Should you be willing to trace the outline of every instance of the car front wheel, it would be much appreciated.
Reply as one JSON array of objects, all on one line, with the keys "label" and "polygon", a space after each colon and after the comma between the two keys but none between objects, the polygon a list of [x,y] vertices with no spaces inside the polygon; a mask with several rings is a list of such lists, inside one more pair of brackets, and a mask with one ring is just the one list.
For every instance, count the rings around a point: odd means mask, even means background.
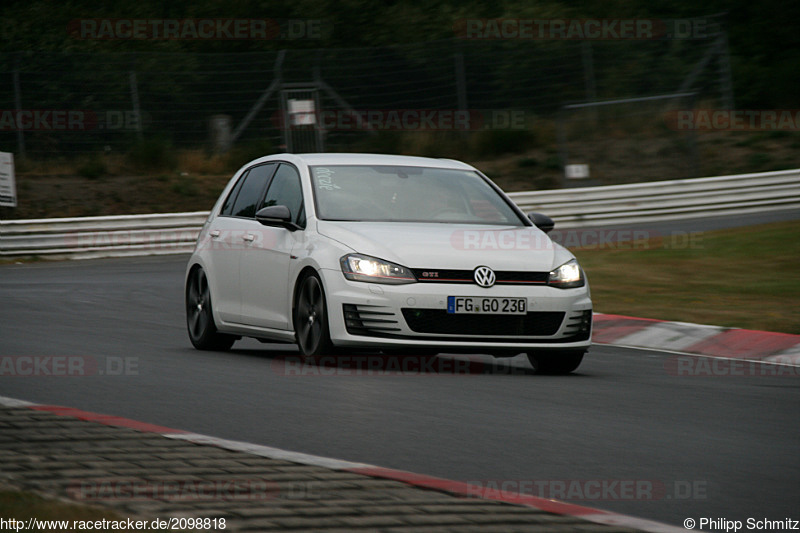
[{"label": "car front wheel", "polygon": [[186,291],[186,313],[188,334],[194,347],[201,350],[216,350],[221,351],[228,350],[236,340],[235,336],[219,333],[214,322],[210,292],[207,278],[202,268],[197,267],[190,275]]},{"label": "car front wheel", "polygon": [[329,329],[325,294],[320,280],[316,274],[312,273],[304,277],[300,283],[294,311],[294,324],[296,341],[302,359],[310,362],[321,356],[331,354],[333,350]]},{"label": "car front wheel", "polygon": [[537,352],[532,352],[527,354],[529,360],[535,371],[539,374],[567,374],[577,369],[581,363],[586,352],[581,350],[579,351]]}]

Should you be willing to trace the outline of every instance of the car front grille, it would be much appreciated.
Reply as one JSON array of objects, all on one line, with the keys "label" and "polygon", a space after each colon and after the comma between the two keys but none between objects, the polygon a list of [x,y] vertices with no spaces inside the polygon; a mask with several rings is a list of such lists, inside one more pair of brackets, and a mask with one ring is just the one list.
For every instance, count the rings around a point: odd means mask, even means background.
[{"label": "car front grille", "polygon": [[402,313],[410,329],[416,333],[437,334],[447,334],[471,336],[552,336],[558,331],[565,316],[565,312],[529,312],[524,315],[459,314],[451,314],[443,309],[427,309],[403,308]]},{"label": "car front grille", "polygon": [[[474,270],[432,269],[417,268],[411,269],[419,283],[475,283],[474,278]],[[546,284],[550,272],[520,271],[495,271],[496,281],[495,283],[499,285],[517,285]]]}]

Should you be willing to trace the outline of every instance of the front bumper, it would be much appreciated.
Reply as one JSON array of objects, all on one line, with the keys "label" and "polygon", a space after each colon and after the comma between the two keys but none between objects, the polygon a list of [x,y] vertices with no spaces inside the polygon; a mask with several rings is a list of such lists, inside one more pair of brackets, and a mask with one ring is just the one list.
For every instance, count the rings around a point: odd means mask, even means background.
[{"label": "front bumper", "polygon": [[[421,283],[398,285],[386,285],[346,280],[340,270],[322,270],[322,276],[328,302],[330,335],[334,345],[358,347],[435,347],[454,351],[517,352],[530,349],[565,350],[585,349],[591,344],[591,303],[588,286],[572,289],[560,289],[548,286],[496,285],[488,289],[473,284]],[[528,315],[456,315],[447,313],[447,296],[523,297],[527,299]]]}]

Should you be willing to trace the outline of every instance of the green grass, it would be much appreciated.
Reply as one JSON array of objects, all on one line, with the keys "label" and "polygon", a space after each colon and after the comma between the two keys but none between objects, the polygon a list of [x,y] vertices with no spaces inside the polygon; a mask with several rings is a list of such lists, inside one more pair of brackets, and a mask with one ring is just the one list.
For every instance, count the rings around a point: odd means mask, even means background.
[{"label": "green grass", "polygon": [[[92,523],[91,530],[113,530],[113,526],[107,525],[105,529],[97,527],[102,525],[100,521],[124,523],[129,519],[135,521],[146,521],[149,525],[155,517],[134,516],[130,514],[121,514],[111,509],[43,497],[28,491],[17,490],[4,485],[0,485],[0,518],[26,521],[33,518],[42,521],[68,521],[67,531],[78,531],[72,527],[77,522]],[[188,531],[185,529],[175,529],[179,531]],[[6,528],[13,532],[15,528]]]},{"label": "green grass", "polygon": [[691,242],[688,236],[652,240],[619,249],[573,249],[590,279],[594,307],[597,312],[800,334],[800,277],[797,272],[800,258],[800,220],[744,228],[693,234]]},{"label": "green grass", "polygon": [[43,520],[93,521],[105,519],[110,520],[120,520],[124,518],[110,510],[54,500],[46,499],[30,492],[16,490],[5,488],[0,490],[0,517],[7,519],[14,518],[20,520],[25,520],[32,518]]}]

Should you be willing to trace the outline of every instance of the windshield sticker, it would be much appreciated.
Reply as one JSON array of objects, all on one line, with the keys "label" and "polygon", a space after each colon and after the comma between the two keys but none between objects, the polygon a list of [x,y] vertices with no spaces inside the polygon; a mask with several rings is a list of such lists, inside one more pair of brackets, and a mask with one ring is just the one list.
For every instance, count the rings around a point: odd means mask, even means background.
[{"label": "windshield sticker", "polygon": [[335,171],[323,167],[315,169],[315,173],[317,180],[318,187],[326,190],[331,191],[335,189],[341,189],[341,187],[333,182],[333,174],[335,174]]}]

